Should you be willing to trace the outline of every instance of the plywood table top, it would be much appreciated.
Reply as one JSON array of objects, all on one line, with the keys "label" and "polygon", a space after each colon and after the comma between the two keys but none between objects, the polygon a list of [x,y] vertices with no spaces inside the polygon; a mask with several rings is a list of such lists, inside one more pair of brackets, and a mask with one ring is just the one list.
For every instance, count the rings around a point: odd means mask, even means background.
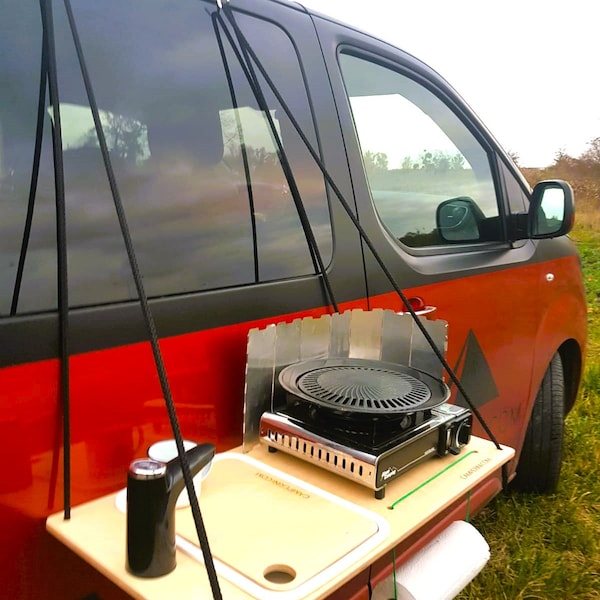
[{"label": "plywood table top", "polygon": [[[247,455],[239,449],[217,456],[210,475],[202,484],[199,502],[214,557],[222,595],[227,600],[271,599],[292,600],[317,600],[325,598],[413,533],[495,473],[514,456],[514,450],[504,447],[500,451],[489,441],[474,437],[458,456],[429,459],[387,485],[385,499],[375,500],[372,490],[281,452],[270,453],[260,444]],[[212,595],[205,567],[201,561],[190,509],[178,509],[176,517],[178,544],[176,569],[166,576],[150,579],[135,577],[126,571],[126,514],[116,506],[124,501],[124,492],[105,496],[72,509],[70,520],[64,521],[62,511],[47,518],[47,530],[54,536],[133,597],[141,599],[209,599]],[[292,582],[262,577],[278,564],[293,574]]]}]

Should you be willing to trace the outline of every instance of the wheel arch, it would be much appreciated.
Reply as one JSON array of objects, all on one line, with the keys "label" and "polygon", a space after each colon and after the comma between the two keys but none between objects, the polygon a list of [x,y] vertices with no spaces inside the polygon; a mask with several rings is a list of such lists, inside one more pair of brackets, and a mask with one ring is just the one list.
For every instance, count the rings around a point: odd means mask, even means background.
[{"label": "wheel arch", "polygon": [[578,342],[574,339],[568,339],[562,343],[558,349],[563,365],[565,392],[565,415],[568,414],[573,407],[576,399],[583,371],[583,352]]},{"label": "wheel arch", "polygon": [[557,295],[545,309],[539,324],[535,341],[535,357],[531,382],[530,408],[532,407],[538,390],[547,368],[555,354],[559,353],[563,366],[565,381],[565,415],[573,408],[582,376],[587,336],[587,315],[585,303],[585,299],[577,294],[571,289],[565,289],[562,293]]}]

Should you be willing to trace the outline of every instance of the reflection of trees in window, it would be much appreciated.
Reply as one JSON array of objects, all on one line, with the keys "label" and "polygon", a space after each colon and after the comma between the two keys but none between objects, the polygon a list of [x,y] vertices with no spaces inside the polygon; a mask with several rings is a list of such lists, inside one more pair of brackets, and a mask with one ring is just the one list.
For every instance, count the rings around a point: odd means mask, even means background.
[{"label": "reflection of trees in window", "polygon": [[465,158],[459,153],[450,154],[452,153],[439,150],[432,151],[424,150],[419,157],[418,161],[413,164],[413,169],[423,169],[429,171],[434,171],[445,172],[451,170],[460,170],[464,168]]},{"label": "reflection of trees in window", "polygon": [[[132,163],[138,162],[145,157],[147,149],[147,130],[145,125],[135,119],[120,115],[116,115],[111,113],[103,113],[102,118],[103,129],[107,140],[107,144],[113,155],[121,159],[125,162]],[[99,144],[95,128],[91,128],[86,134],[83,145],[84,147],[95,146],[99,146]]]},{"label": "reflection of trees in window", "polygon": [[[224,158],[226,163],[239,174],[243,174],[243,153],[244,151],[251,172],[272,169],[279,166],[279,160],[268,122],[262,112],[249,107],[243,107],[236,109],[220,110],[220,117],[224,148]],[[271,116],[279,133],[279,122],[271,110]]]},{"label": "reflection of trees in window", "polygon": [[439,245],[444,242],[436,229],[434,228],[429,232],[424,232],[418,231],[406,233],[403,237],[399,238],[403,243],[410,247],[421,247]]},{"label": "reflection of trees in window", "polygon": [[[465,168],[465,160],[462,154],[458,152],[452,153],[441,150],[430,151],[425,149],[416,159],[409,155],[405,156],[400,165],[401,170],[421,170],[444,172],[461,170]],[[364,164],[368,174],[371,174],[384,171],[393,171],[396,169],[389,169],[389,162],[387,154],[380,152],[366,151],[363,155]]]},{"label": "reflection of trees in window", "polygon": [[378,152],[366,151],[363,155],[363,159],[367,172],[370,173],[378,171],[387,171],[389,163],[388,158],[386,154],[382,152]]},{"label": "reflection of trees in window", "polygon": [[240,139],[240,133],[238,129],[238,125],[233,110],[221,110],[220,115],[221,127],[223,139],[224,151],[225,155],[234,155],[235,152],[239,150],[241,144]]},{"label": "reflection of trees in window", "polygon": [[271,168],[279,166],[279,160],[276,152],[269,152],[266,148],[262,147],[257,148],[250,146],[238,146],[230,148],[226,156],[226,161],[234,170],[238,170],[235,167],[242,164],[242,151],[245,151],[251,173],[262,168]]},{"label": "reflection of trees in window", "polygon": [[461,170],[465,168],[465,160],[463,155],[458,152],[453,154],[439,150],[433,151],[424,150],[417,159],[410,156],[405,156],[401,164],[402,170],[417,170],[422,169],[432,171],[438,171]]}]

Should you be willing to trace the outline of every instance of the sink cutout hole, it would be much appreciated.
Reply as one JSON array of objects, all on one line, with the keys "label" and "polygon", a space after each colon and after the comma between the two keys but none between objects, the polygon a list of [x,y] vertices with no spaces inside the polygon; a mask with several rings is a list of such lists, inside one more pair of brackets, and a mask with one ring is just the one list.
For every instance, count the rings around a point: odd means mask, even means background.
[{"label": "sink cutout hole", "polygon": [[296,572],[290,565],[284,565],[278,564],[269,566],[264,570],[263,575],[265,579],[272,583],[282,585],[292,582],[296,577]]}]

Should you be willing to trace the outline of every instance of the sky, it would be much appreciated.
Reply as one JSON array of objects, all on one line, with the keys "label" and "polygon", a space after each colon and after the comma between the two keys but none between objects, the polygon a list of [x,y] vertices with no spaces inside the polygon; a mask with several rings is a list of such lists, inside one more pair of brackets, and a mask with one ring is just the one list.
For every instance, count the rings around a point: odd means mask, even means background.
[{"label": "sky", "polygon": [[298,0],[304,5],[375,35],[416,56],[440,73],[461,95],[506,150],[517,155],[522,167],[542,167],[550,165],[559,150],[576,157],[586,150],[589,142],[600,135],[600,0],[590,0],[453,0]]}]

